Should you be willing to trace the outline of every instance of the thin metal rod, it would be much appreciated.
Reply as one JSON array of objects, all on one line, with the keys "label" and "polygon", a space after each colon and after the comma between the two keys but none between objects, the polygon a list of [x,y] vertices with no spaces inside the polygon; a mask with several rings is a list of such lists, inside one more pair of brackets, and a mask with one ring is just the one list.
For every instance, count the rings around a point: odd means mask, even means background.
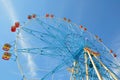
[{"label": "thin metal rod", "polygon": [[88,58],[86,52],[84,55],[85,59],[85,63],[86,71],[86,80],[89,80],[89,76],[88,69],[88,63],[87,65]]},{"label": "thin metal rod", "polygon": [[91,56],[89,51],[87,51],[88,54],[91,62],[93,66],[96,73],[99,80],[103,80],[103,79],[96,66]]},{"label": "thin metal rod", "polygon": [[106,67],[102,62],[103,61],[99,61],[101,60],[99,59],[95,56],[94,56],[99,62],[102,66],[111,76],[114,80],[118,80],[118,79],[115,74]]},{"label": "thin metal rod", "polygon": [[72,74],[70,77],[70,80],[72,80]]}]

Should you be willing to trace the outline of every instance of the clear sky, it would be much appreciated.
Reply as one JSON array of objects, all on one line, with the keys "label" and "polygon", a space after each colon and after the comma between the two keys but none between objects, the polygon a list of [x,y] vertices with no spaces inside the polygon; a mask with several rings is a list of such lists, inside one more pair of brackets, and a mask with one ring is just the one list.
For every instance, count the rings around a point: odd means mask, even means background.
[{"label": "clear sky", "polygon": [[[3,44],[7,42],[9,42],[15,40],[15,34],[10,32],[10,28],[14,21],[19,21],[22,23],[24,23],[27,19],[27,15],[35,13],[36,14],[40,16],[44,16],[47,13],[51,13],[60,18],[66,17],[71,19],[73,23],[77,23],[76,24],[85,26],[91,33],[99,35],[99,37],[101,37],[106,45],[110,48],[112,48],[119,56],[120,54],[120,34],[120,0],[0,0],[0,28],[1,26],[0,33],[0,46],[2,47]],[[1,58],[0,60],[0,79],[3,80],[20,80],[20,76],[16,76],[20,73],[19,72],[17,69],[17,66],[15,62],[13,61],[3,61]],[[0,56],[3,54],[2,50],[0,50],[1,52]]]}]

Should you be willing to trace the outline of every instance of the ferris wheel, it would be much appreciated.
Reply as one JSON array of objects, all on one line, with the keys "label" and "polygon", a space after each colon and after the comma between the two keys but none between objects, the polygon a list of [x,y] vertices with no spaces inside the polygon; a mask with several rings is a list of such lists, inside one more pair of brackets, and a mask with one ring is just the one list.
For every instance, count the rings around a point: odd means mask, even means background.
[{"label": "ferris wheel", "polygon": [[3,49],[5,51],[2,57],[4,60],[8,60],[12,58],[14,58],[17,63],[18,67],[23,78],[21,79],[26,80],[118,80],[120,79],[119,74],[120,76],[120,67],[119,62],[117,58],[117,54],[115,54],[112,50],[105,46],[101,38],[100,38],[96,35],[94,35],[87,31],[87,28],[83,27],[84,26],[79,26],[71,22],[71,20],[66,18],[60,19],[51,14],[46,14],[45,17],[39,17],[34,14],[28,16],[28,21],[21,25],[19,22],[15,22],[15,23],[11,28],[11,32],[16,32],[16,40],[11,43],[8,43],[4,44]]}]

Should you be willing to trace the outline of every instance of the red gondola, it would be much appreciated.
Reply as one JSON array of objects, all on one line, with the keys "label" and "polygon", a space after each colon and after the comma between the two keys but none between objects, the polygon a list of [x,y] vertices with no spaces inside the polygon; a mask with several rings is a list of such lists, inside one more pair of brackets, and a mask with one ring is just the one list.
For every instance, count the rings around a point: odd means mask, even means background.
[{"label": "red gondola", "polygon": [[114,57],[118,57],[117,56],[114,52]]},{"label": "red gondola", "polygon": [[12,26],[11,28],[11,32],[16,32],[16,26]]},{"label": "red gondola", "polygon": [[28,15],[28,19],[32,19],[32,16],[30,15]]},{"label": "red gondola", "polygon": [[51,14],[50,17],[53,18],[54,16],[55,15]]},{"label": "red gondola", "polygon": [[88,28],[84,28],[84,31],[88,30],[86,29]]},{"label": "red gondola", "polygon": [[49,14],[46,14],[46,17],[49,17]]},{"label": "red gondola", "polygon": [[15,22],[15,26],[17,29],[20,25],[20,23],[19,22]]},{"label": "red gondola", "polygon": [[32,18],[36,18],[36,14],[34,14],[33,13]]},{"label": "red gondola", "polygon": [[82,24],[81,26],[80,24],[80,28],[83,28]]},{"label": "red gondola", "polygon": [[64,17],[63,19],[66,21],[67,19]]}]

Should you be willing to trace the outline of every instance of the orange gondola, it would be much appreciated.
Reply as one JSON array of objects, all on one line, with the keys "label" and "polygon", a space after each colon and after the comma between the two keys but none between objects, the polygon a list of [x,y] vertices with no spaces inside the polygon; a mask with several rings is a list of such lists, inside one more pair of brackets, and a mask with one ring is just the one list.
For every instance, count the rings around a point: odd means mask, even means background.
[{"label": "orange gondola", "polygon": [[113,53],[113,50],[110,50],[110,53]]},{"label": "orange gondola", "polygon": [[11,53],[7,52],[4,52],[3,57],[2,55],[2,59],[7,60],[9,60],[11,57]]}]

